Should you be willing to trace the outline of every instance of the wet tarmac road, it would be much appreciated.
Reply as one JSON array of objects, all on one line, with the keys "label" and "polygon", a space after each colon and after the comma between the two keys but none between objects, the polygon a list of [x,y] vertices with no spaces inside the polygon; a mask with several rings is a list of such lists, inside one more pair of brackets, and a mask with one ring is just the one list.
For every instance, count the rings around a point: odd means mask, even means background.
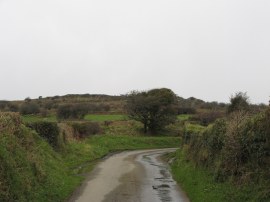
[{"label": "wet tarmac road", "polygon": [[166,163],[161,160],[160,156],[166,153],[174,151],[176,149],[156,149],[154,150],[126,151],[111,156],[99,163],[84,183],[71,198],[69,202],[73,201],[80,202],[185,202],[189,201],[185,194],[184,194],[180,188],[172,178]]}]

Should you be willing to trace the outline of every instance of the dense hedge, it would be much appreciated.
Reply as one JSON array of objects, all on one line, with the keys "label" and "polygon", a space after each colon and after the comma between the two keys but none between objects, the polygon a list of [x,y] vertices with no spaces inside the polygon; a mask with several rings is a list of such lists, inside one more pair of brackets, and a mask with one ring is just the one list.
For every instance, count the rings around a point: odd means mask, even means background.
[{"label": "dense hedge", "polygon": [[212,123],[219,118],[221,118],[225,116],[225,114],[219,111],[211,111],[207,112],[202,112],[198,113],[190,118],[190,121],[195,121],[204,126],[207,126]]},{"label": "dense hedge", "polygon": [[66,104],[59,106],[57,110],[57,118],[60,119],[83,119],[83,118],[87,113],[88,112],[87,107],[86,105],[72,104]]},{"label": "dense hedge", "polygon": [[260,198],[263,201],[270,198],[270,174],[269,170],[270,166],[270,108],[264,112],[256,115],[251,115],[246,112],[235,112],[225,119],[219,119],[212,125],[202,132],[195,133],[189,136],[190,137],[185,143],[184,150],[188,160],[192,161],[198,166],[206,167],[213,171],[215,179],[219,181],[231,180],[236,183],[244,184],[258,184],[258,186],[262,186]]},{"label": "dense hedge", "polygon": [[47,140],[49,144],[55,148],[59,147],[60,143],[60,139],[59,135],[60,135],[59,129],[57,125],[57,123],[51,122],[41,121],[39,122],[27,123],[27,126],[36,131],[39,135]]}]

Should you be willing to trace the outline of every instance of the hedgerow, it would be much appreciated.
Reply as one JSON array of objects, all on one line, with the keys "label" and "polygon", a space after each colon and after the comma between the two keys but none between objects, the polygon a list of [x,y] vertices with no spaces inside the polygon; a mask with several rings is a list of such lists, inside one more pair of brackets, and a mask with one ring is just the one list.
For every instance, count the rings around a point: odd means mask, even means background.
[{"label": "hedgerow", "polygon": [[215,180],[223,182],[229,180],[235,183],[243,185],[254,184],[258,184],[261,190],[259,194],[259,200],[265,200],[270,199],[270,174],[269,170],[270,164],[270,108],[264,112],[256,115],[250,115],[248,112],[238,111],[231,114],[225,119],[219,119],[214,124],[209,126],[204,130],[200,132],[193,132],[192,134],[188,134],[189,139],[185,141],[184,151],[186,155],[187,160],[194,162],[198,166],[209,168],[213,172]]}]

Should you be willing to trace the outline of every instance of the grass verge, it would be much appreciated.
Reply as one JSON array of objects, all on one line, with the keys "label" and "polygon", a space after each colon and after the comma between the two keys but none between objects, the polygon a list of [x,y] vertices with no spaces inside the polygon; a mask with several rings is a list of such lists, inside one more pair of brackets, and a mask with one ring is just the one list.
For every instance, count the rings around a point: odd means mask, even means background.
[{"label": "grass verge", "polygon": [[257,196],[260,191],[260,187],[256,185],[240,186],[235,185],[229,182],[230,181],[220,183],[215,181],[213,176],[211,172],[205,168],[195,167],[192,163],[185,160],[184,152],[179,150],[177,152],[170,154],[170,158],[175,158],[174,162],[171,166],[172,173],[174,178],[181,186],[184,191],[185,191],[192,202],[226,202],[230,201],[239,202],[248,201],[252,202],[259,201]]},{"label": "grass verge", "polygon": [[91,121],[95,121],[99,122],[106,121],[119,121],[126,120],[127,118],[127,116],[123,115],[99,115],[93,114],[89,114],[85,116],[84,119],[84,120]]},{"label": "grass verge", "polygon": [[180,114],[182,115],[178,115],[177,118],[177,119],[181,121],[185,121],[189,120],[189,118],[193,115],[187,114]]},{"label": "grass verge", "polygon": [[45,117],[40,116],[36,115],[23,115],[22,117],[21,115],[23,122],[28,123],[40,121],[56,122],[57,122],[57,119],[55,115],[53,115]]}]

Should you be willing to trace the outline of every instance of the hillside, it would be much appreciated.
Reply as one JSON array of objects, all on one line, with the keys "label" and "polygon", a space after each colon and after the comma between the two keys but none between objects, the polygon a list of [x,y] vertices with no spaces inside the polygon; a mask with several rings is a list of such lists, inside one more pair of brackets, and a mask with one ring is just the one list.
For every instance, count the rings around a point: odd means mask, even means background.
[{"label": "hillside", "polygon": [[[126,102],[126,95],[114,96],[110,95],[96,94],[67,94],[69,95],[60,96],[46,97],[44,98],[40,97],[37,99],[26,98],[25,100],[13,101],[6,101],[4,100],[0,101],[0,111],[6,111],[19,112],[24,111],[25,103],[31,103],[37,108],[38,113],[45,114],[55,113],[59,106],[67,104],[78,104],[83,105],[87,104],[92,111],[92,113],[123,114],[127,111],[125,110]],[[192,97],[186,99],[178,96],[179,109],[179,113],[194,113],[198,110],[224,110],[227,104],[215,102],[206,102],[202,100]]]}]

